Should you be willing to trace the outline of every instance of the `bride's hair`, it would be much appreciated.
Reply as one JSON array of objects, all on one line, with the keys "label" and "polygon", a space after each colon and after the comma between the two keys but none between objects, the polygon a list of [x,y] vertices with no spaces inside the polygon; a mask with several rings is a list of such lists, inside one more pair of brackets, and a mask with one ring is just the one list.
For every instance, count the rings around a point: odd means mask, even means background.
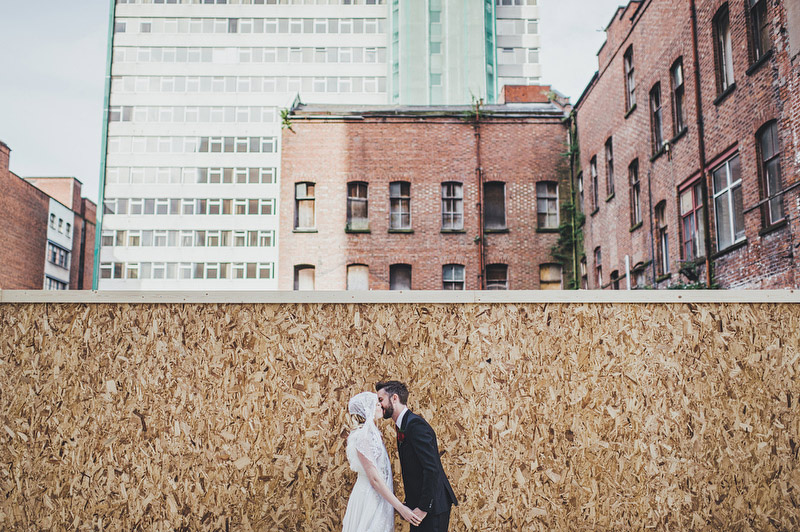
[{"label": "bride's hair", "polygon": [[390,397],[395,394],[397,394],[401,403],[406,406],[408,400],[409,392],[405,384],[399,381],[391,380],[390,381],[380,382],[375,385],[376,391],[384,390]]}]

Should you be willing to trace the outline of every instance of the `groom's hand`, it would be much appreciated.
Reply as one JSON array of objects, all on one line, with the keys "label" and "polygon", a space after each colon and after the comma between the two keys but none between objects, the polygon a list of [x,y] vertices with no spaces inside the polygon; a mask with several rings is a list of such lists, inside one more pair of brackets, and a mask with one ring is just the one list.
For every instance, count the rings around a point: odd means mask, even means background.
[{"label": "groom's hand", "polygon": [[426,516],[428,512],[423,511],[419,508],[415,508],[413,511],[413,514],[418,517],[420,523]]}]

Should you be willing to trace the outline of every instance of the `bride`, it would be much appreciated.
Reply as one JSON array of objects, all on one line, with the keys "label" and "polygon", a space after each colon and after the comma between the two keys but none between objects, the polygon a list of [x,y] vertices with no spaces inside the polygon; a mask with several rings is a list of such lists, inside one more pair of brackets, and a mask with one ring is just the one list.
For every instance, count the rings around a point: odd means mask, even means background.
[{"label": "bride", "polygon": [[365,422],[353,430],[348,437],[346,452],[351,469],[359,474],[350,496],[343,523],[343,532],[392,532],[394,528],[393,507],[407,521],[415,526],[420,524],[419,518],[393,494],[393,483],[390,462],[380,433],[375,424],[375,420],[381,418],[382,414],[377,395],[371,392],[361,392],[349,401],[349,413],[363,417]]}]

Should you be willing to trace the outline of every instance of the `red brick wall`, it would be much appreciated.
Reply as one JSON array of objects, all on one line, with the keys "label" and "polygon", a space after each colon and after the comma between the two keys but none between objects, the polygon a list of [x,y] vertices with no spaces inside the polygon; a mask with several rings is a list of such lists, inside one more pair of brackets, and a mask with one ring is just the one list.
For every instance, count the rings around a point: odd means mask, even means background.
[{"label": "red brick wall", "polygon": [[[370,289],[389,289],[389,265],[396,263],[412,264],[412,289],[442,289],[442,265],[453,263],[465,265],[466,289],[479,289],[479,246],[474,242],[479,233],[478,210],[476,140],[472,125],[458,117],[442,118],[400,117],[383,119],[369,118],[359,121],[293,120],[294,133],[284,130],[282,156],[279,288],[293,289],[294,265],[309,264],[316,266],[316,289],[345,289],[347,264],[367,264],[370,268]],[[485,181],[500,180],[506,182],[506,214],[508,233],[487,234],[487,263],[508,263],[511,289],[534,289],[539,287],[539,264],[552,262],[549,251],[556,241],[556,234],[536,232],[535,182],[542,180],[557,180],[565,149],[566,129],[559,119],[489,119],[481,125],[481,154]],[[346,188],[349,181],[368,181],[370,234],[346,234]],[[464,233],[441,233],[441,182],[458,180],[464,184]],[[294,207],[294,184],[303,181],[316,182],[316,223],[319,233],[293,233]],[[389,182],[410,181],[412,234],[389,233]]]},{"label": "red brick wall", "polygon": [[[678,187],[701,171],[691,27],[690,1],[649,0],[641,9],[629,37],[619,42],[615,51],[604,49],[610,60],[578,107],[578,129],[587,200],[591,195],[588,161],[597,154],[601,204],[593,216],[588,206],[584,241],[590,270],[594,271],[593,250],[601,246],[605,284],[612,269],[624,274],[624,255],[630,255],[632,264],[652,261],[651,207],[666,199],[672,276],[656,285],[660,287],[690,280],[678,273],[682,258],[679,247]],[[712,19],[723,0],[697,2],[698,35],[707,186],[712,195],[709,164],[732,149],[738,150],[742,167],[743,203],[745,212],[761,200],[755,134],[769,120],[777,120],[782,152],[783,188],[787,188],[798,182],[796,119],[792,119],[790,108],[797,114],[798,59],[791,60],[780,29],[786,21],[780,2],[769,2],[775,44],[773,57],[748,74],[750,63],[744,6],[730,3],[735,88],[725,99],[718,100],[713,49]],[[746,243],[734,249],[718,250],[712,197],[708,213],[714,281],[724,288],[773,288],[798,286],[797,263],[793,242],[797,240],[797,189],[786,194],[784,208],[790,220],[784,227],[764,235],[760,209],[756,208],[745,215]],[[674,137],[670,88],[670,67],[679,56],[683,58],[687,133],[671,142],[669,151],[651,161],[649,90],[660,81],[665,141]],[[642,197],[643,227],[631,231],[629,190],[626,169],[633,158],[639,158]],[[637,107],[626,116],[622,55],[631,43],[634,49]],[[608,137],[613,137],[616,181],[615,197],[606,202],[604,144]],[[647,269],[648,284],[653,285],[652,267]],[[590,274],[590,287],[597,287]]]}]

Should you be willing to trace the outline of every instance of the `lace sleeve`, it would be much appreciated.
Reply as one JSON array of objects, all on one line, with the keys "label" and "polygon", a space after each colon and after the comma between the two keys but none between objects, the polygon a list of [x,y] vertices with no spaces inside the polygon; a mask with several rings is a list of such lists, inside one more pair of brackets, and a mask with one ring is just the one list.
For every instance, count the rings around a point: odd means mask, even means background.
[{"label": "lace sleeve", "polygon": [[359,429],[350,434],[348,438],[348,457],[354,470],[363,470],[357,452],[363,454],[380,472],[380,460],[382,447],[381,442],[371,431],[363,429]]}]

